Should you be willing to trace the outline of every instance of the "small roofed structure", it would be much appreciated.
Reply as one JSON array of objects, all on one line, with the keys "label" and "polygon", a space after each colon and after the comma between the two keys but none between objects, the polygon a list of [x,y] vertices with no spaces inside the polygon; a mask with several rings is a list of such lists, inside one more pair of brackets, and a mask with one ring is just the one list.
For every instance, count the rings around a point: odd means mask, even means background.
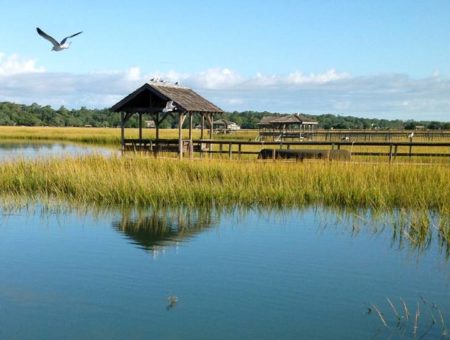
[{"label": "small roofed structure", "polygon": [[180,158],[182,158],[184,141],[183,142],[182,129],[183,123],[188,116],[189,120],[189,132],[188,141],[190,154],[192,155],[192,129],[193,115],[198,113],[201,117],[201,139],[204,139],[205,118],[208,122],[211,137],[213,130],[213,115],[219,113],[224,113],[221,109],[204,98],[189,88],[157,80],[146,83],[121,100],[112,107],[112,111],[121,113],[121,133],[122,149],[125,150],[125,135],[124,128],[126,121],[136,113],[139,115],[139,137],[138,142],[142,143],[142,118],[143,114],[149,114],[154,121],[156,129],[156,139],[155,143],[158,144],[159,139],[159,128],[162,122],[170,115],[178,119],[178,127],[179,131],[178,140],[178,150]]},{"label": "small roofed structure", "polygon": [[156,128],[156,125],[154,120],[146,120],[145,123],[146,128]]},{"label": "small roofed structure", "polygon": [[269,116],[263,117],[258,125],[260,138],[273,137],[273,139],[300,138],[311,136],[314,129],[318,126],[318,122],[301,114],[295,114],[280,116]]},{"label": "small roofed structure", "polygon": [[215,130],[217,131],[215,132],[226,133],[233,131],[240,130],[240,126],[234,122],[228,120],[222,119],[220,119],[213,122],[214,131]]}]

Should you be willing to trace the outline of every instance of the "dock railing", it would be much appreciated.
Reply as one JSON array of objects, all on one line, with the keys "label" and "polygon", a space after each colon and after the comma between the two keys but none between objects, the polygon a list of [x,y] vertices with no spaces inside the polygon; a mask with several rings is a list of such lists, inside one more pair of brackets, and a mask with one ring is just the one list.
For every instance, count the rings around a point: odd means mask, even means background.
[{"label": "dock railing", "polygon": [[[350,151],[352,156],[363,157],[386,157],[390,162],[394,161],[397,157],[405,157],[412,158],[423,157],[442,158],[450,160],[450,142],[411,142],[354,141],[259,141],[199,139],[192,141],[192,145],[188,140],[183,141],[183,151],[192,155],[195,154],[200,157],[219,155],[231,159],[241,159],[243,155],[253,155],[256,157],[262,149],[326,149],[345,149]],[[178,140],[173,139],[125,139],[125,150],[151,152],[157,154],[163,152],[178,152]]]}]

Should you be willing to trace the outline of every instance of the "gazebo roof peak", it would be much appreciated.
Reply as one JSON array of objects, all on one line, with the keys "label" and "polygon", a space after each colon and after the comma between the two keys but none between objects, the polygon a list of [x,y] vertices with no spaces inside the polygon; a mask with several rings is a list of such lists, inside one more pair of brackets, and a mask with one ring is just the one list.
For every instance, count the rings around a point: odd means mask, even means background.
[{"label": "gazebo roof peak", "polygon": [[178,88],[183,89],[188,89],[190,88],[181,85],[178,81],[173,83],[159,78],[151,78],[147,83],[152,86],[161,86]]},{"label": "gazebo roof peak", "polygon": [[160,112],[164,109],[168,101],[173,101],[173,103],[178,109],[178,111],[185,112],[210,113],[223,113],[221,109],[198,94],[190,88],[184,87],[176,83],[170,83],[153,78],[124,98],[112,107],[112,111],[153,113]]}]

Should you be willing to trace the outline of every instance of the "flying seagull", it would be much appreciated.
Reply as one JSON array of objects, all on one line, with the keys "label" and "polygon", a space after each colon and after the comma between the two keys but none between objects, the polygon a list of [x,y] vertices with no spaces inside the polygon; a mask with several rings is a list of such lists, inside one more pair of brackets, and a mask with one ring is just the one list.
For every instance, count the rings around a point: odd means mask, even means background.
[{"label": "flying seagull", "polygon": [[68,39],[76,36],[82,33],[82,31],[79,32],[69,36],[65,37],[60,43],[54,39],[54,38],[47,34],[38,27],[36,29],[38,34],[49,41],[53,44],[53,46],[52,50],[55,51],[60,51],[66,49],[70,47],[71,42],[67,42]]}]

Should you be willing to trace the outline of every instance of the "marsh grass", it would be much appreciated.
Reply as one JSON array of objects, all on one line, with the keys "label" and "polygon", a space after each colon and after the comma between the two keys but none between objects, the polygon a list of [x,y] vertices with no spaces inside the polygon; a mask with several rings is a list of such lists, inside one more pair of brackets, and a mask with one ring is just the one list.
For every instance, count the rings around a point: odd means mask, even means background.
[{"label": "marsh grass", "polygon": [[399,308],[387,297],[388,306],[385,308],[386,312],[373,303],[368,309],[370,316],[373,308],[374,313],[381,323],[383,327],[389,334],[385,334],[390,338],[420,339],[433,338],[450,339],[450,330],[447,325],[446,318],[448,316],[443,313],[437,304],[428,301],[421,296],[419,300],[415,302],[415,307],[413,307],[414,315],[410,317],[409,309],[405,301],[400,297]]},{"label": "marsh grass", "polygon": [[435,165],[429,166],[311,162],[304,163],[252,162],[230,162],[222,160],[180,161],[169,159],[154,159],[149,157],[133,155],[122,157],[106,157],[98,155],[90,156],[9,161],[0,164],[0,194],[10,194],[22,196],[57,197],[80,202],[96,202],[109,204],[158,205],[176,205],[199,206],[212,203],[219,206],[303,206],[311,204],[321,204],[327,206],[359,207],[380,209],[411,208],[435,210],[440,212],[449,209],[450,195],[450,172],[447,165]]},{"label": "marsh grass", "polygon": [[[0,129],[0,140],[7,140],[60,141],[102,145],[112,145],[119,146],[121,133],[120,128],[106,128],[66,127],[18,127],[2,126]],[[174,139],[178,138],[178,129],[160,129],[160,138]],[[138,128],[126,128],[125,138],[138,138]],[[143,138],[155,138],[155,129],[143,129]],[[200,138],[200,130],[193,130],[193,138]],[[187,136],[188,130],[184,130],[184,135]]]}]

